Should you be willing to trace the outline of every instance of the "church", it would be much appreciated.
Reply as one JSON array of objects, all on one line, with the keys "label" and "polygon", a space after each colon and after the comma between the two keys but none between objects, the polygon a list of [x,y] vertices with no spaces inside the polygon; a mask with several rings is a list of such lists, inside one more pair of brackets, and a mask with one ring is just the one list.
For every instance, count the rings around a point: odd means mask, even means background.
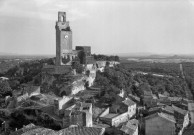
[{"label": "church", "polygon": [[88,64],[91,65],[91,64],[95,66],[95,61],[92,55],[91,54],[91,47],[89,46],[76,46],[74,51],[73,49],[72,40],[72,31],[68,21],[66,19],[66,12],[58,12],[58,19],[56,22],[55,28],[56,30],[56,54],[55,65],[49,65],[45,64],[43,67],[43,72],[46,72],[52,74],[64,74],[72,71],[72,66],[71,66],[74,62],[78,62],[84,66],[86,69]]}]

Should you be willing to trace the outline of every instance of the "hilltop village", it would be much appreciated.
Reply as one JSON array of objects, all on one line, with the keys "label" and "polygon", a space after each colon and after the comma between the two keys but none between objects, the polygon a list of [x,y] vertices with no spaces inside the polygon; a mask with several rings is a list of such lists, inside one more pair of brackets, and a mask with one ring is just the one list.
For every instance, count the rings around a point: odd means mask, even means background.
[{"label": "hilltop village", "polygon": [[[191,135],[194,131],[193,127],[194,121],[194,104],[192,99],[187,95],[193,95],[187,91],[182,89],[176,93],[163,91],[159,93],[155,93],[146,85],[142,81],[144,76],[148,77],[153,76],[157,78],[169,78],[173,80],[174,76],[157,74],[150,74],[143,72],[133,72],[122,67],[118,56],[91,55],[91,46],[76,46],[74,51],[72,44],[72,32],[69,23],[66,19],[66,12],[58,12],[58,19],[55,26],[56,32],[56,58],[41,62],[43,66],[36,68],[41,70],[40,73],[32,78],[33,81],[20,80],[22,84],[19,89],[14,91],[10,94],[6,94],[3,100],[5,106],[0,108],[1,115],[0,120],[2,121],[1,128],[2,134],[21,135]],[[25,74],[26,70],[16,70],[15,67],[12,71],[16,77],[18,74]],[[0,82],[8,83],[11,78],[5,77],[1,77]],[[181,83],[179,81],[176,86]]]}]

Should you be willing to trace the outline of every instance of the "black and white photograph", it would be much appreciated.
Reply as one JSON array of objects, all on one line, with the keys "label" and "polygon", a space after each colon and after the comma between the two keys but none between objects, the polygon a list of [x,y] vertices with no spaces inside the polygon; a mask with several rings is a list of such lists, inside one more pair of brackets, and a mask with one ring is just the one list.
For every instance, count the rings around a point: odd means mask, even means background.
[{"label": "black and white photograph", "polygon": [[0,135],[194,135],[194,0],[0,0]]}]

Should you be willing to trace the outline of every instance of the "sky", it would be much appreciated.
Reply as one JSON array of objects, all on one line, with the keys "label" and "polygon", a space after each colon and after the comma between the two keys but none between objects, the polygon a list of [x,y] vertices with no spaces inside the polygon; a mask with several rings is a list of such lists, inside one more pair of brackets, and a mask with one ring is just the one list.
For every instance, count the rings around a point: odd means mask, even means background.
[{"label": "sky", "polygon": [[55,55],[56,50],[55,24],[57,20],[57,15],[58,11],[65,11],[73,33],[73,47],[78,46],[91,46],[92,50],[92,53],[101,54],[142,53],[165,54],[194,54],[194,0],[78,0],[0,0],[0,52],[22,54],[39,54],[46,55],[50,54]]}]

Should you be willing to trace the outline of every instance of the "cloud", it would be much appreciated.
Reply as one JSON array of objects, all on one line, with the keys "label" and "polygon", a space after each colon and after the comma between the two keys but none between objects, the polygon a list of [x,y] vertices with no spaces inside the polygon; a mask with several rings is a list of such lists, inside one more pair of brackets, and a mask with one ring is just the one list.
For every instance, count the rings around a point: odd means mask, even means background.
[{"label": "cloud", "polygon": [[70,1],[56,0],[49,1],[51,0],[27,0],[29,1],[23,0],[7,0],[0,3],[4,3],[0,7],[0,16],[21,17],[30,18],[34,18],[50,20],[56,20],[56,15],[58,11],[64,11],[68,13],[70,17],[69,16],[69,20],[73,21],[84,17],[88,16],[87,10],[85,10],[86,5],[84,5],[88,2]]}]

